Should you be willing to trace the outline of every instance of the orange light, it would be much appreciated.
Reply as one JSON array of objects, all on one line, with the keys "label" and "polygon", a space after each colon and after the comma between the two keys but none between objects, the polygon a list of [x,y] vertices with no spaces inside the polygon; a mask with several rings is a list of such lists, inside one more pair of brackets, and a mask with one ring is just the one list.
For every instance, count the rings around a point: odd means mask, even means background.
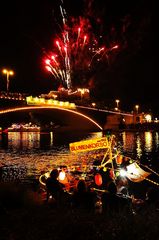
[{"label": "orange light", "polygon": [[98,172],[95,176],[95,183],[97,186],[101,186],[103,181],[102,182],[102,177]]}]

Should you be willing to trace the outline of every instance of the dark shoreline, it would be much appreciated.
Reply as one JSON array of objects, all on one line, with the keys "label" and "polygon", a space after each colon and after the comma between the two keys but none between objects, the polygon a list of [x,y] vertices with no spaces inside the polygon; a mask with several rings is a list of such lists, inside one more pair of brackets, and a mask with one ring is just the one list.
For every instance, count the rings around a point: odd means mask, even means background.
[{"label": "dark shoreline", "polygon": [[20,239],[28,240],[40,240],[63,239],[90,239],[110,239],[108,240],[119,239],[140,240],[144,239],[148,240],[155,239],[159,239],[159,230],[158,226],[159,218],[159,212],[153,207],[145,209],[139,212],[135,215],[122,211],[114,214],[100,213],[93,211],[89,212],[81,210],[72,209],[65,206],[60,208],[54,207],[51,203],[47,203],[41,199],[39,189],[27,188],[22,185],[12,184],[1,184],[0,191],[0,216],[1,214],[0,223],[1,240],[22,240]]}]

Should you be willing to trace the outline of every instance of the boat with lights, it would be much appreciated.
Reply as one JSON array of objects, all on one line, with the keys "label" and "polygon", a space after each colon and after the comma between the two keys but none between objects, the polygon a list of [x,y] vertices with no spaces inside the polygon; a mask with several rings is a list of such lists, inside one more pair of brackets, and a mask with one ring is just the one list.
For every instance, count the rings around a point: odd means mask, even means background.
[{"label": "boat with lights", "polygon": [[22,124],[15,124],[15,123],[10,126],[12,127],[8,127],[8,132],[40,132],[40,127],[35,124],[30,123]]},{"label": "boat with lights", "polygon": [[[116,144],[114,140],[114,136],[108,138],[106,137],[76,142],[70,144],[70,151],[76,154],[78,159],[76,164],[69,165],[65,166],[54,166],[54,168],[57,168],[59,172],[58,181],[65,185],[65,189],[70,192],[74,191],[77,185],[77,182],[81,179],[85,180],[86,184],[91,188],[96,191],[105,191],[108,185],[111,181],[118,182],[118,180],[123,179],[134,182],[140,182],[146,180],[150,182],[153,181],[148,178],[152,172],[150,168],[143,166],[137,161],[125,156],[121,155],[117,148]],[[51,170],[44,173],[39,177],[39,181],[43,189],[46,189],[46,180],[50,175]],[[84,160],[79,161],[79,158]],[[96,149],[99,153],[97,155]],[[154,184],[158,183],[153,182]]]}]

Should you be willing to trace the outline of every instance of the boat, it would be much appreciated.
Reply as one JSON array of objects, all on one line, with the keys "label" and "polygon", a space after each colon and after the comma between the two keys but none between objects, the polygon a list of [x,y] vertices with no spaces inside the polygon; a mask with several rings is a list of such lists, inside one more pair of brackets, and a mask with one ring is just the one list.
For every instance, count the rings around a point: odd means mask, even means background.
[{"label": "boat", "polygon": [[[111,181],[118,182],[119,179],[126,179],[133,182],[140,182],[146,180],[153,182],[148,178],[152,173],[151,168],[146,170],[140,165],[139,161],[131,159],[130,157],[123,156],[117,148],[116,143],[114,140],[114,136],[108,137],[110,138],[105,137],[94,139],[76,142],[70,144],[70,151],[80,156],[81,158],[81,152],[85,157],[85,161],[83,161],[79,164],[69,165],[64,167],[60,166],[54,166],[59,170],[59,175],[58,180],[65,185],[65,189],[70,192],[74,191],[77,185],[77,183],[80,179],[84,179],[89,187],[95,191],[106,191],[107,185]],[[42,188],[46,189],[46,180],[50,175],[51,170],[39,176],[39,181],[42,187]],[[98,159],[95,157],[90,163],[89,156],[93,157],[96,150],[101,151],[101,157],[98,153]],[[86,161],[86,157],[88,158]]]},{"label": "boat", "polygon": [[40,127],[35,124],[30,123],[22,124],[15,124],[15,123],[11,125],[12,126],[7,128],[8,132],[40,132]]}]

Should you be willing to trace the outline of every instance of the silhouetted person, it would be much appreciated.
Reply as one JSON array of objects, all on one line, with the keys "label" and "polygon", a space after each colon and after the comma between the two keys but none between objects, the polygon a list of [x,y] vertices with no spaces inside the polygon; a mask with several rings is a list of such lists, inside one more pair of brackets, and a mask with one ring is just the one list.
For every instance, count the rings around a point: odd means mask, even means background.
[{"label": "silhouetted person", "polygon": [[159,189],[155,188],[149,188],[146,194],[146,199],[144,200],[148,203],[146,204],[158,204],[159,200]]},{"label": "silhouetted person", "polygon": [[2,175],[3,171],[1,164],[0,167],[0,183],[2,179]]},{"label": "silhouetted person", "polygon": [[76,191],[74,192],[72,198],[72,202],[73,208],[81,209],[90,211],[95,209],[94,208],[95,204],[96,196],[95,192],[91,192],[88,188],[87,190],[86,182],[83,180],[79,180],[79,182],[78,182]]},{"label": "silhouetted person", "polygon": [[151,212],[152,208],[154,210],[159,210],[159,189],[152,187],[150,189],[149,187],[146,193],[146,198],[144,200],[140,199],[133,198],[135,197],[133,195],[132,197],[132,201],[133,207],[135,214],[140,213],[145,213],[145,211],[149,211],[150,210]]},{"label": "silhouetted person", "polygon": [[46,181],[47,195],[47,200],[48,202],[50,195],[55,200],[56,204],[60,204],[61,203],[61,199],[64,192],[63,187],[64,189],[64,185],[59,182],[57,178],[58,178],[59,173],[57,169],[53,169],[50,174],[50,178],[49,176]]},{"label": "silhouetted person", "polygon": [[102,204],[103,212],[105,212],[111,215],[111,214],[118,213],[124,210],[128,212],[130,211],[130,201],[126,198],[121,197],[117,195],[117,189],[116,184],[112,181],[108,186],[108,191],[104,193],[103,192],[102,199]]}]

